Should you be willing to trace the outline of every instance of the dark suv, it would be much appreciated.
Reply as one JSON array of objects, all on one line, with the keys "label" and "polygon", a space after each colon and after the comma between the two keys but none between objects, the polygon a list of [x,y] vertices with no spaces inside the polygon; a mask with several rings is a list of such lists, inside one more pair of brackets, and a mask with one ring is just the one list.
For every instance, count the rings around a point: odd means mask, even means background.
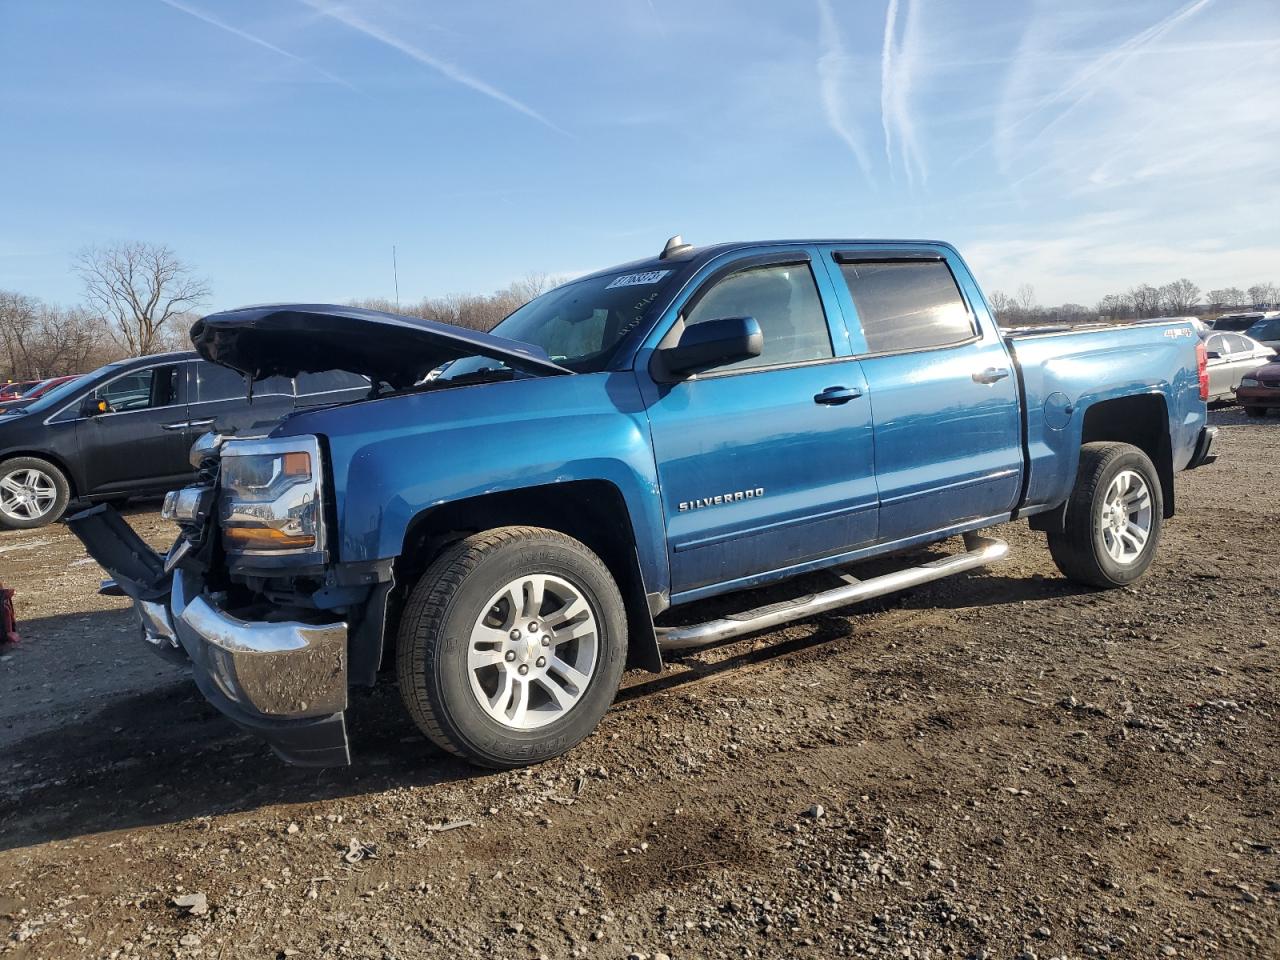
[{"label": "dark suv", "polygon": [[244,379],[227,368],[211,364],[191,352],[157,355],[113,363],[57,388],[21,410],[0,417],[0,528],[29,529],[57,521],[71,501],[122,501],[133,495],[161,493],[187,483],[194,474],[188,454],[194,440],[216,424],[220,432],[242,435],[265,431],[283,416],[298,409],[358,399],[368,395],[371,386],[366,378],[339,371],[270,378],[255,384],[251,401]]}]

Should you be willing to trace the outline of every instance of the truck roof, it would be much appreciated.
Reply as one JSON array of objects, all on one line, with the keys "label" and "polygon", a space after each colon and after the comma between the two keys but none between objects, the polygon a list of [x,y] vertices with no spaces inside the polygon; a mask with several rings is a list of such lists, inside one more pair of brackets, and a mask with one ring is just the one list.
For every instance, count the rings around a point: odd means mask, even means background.
[{"label": "truck roof", "polygon": [[792,238],[777,240],[736,241],[700,246],[688,246],[664,257],[661,253],[648,257],[594,271],[574,280],[605,276],[620,272],[640,272],[651,270],[680,268],[695,270],[711,260],[726,253],[759,248],[772,248],[780,246],[837,245],[864,246],[932,246],[954,250],[951,244],[943,241],[918,239],[850,238],[802,239]]}]

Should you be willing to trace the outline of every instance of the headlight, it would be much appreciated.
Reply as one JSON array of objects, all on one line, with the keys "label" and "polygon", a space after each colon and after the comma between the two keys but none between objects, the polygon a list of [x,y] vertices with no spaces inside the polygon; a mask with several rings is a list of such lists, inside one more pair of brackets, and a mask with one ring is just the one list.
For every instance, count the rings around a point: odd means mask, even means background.
[{"label": "headlight", "polygon": [[275,555],[318,551],[324,548],[323,513],[319,443],[313,435],[249,441],[227,441],[222,445],[220,464],[220,516],[224,546],[229,553],[249,555]]},{"label": "headlight", "polygon": [[1245,387],[1255,387],[1260,385],[1259,379],[1252,377],[1243,377],[1240,382],[1240,386]]}]

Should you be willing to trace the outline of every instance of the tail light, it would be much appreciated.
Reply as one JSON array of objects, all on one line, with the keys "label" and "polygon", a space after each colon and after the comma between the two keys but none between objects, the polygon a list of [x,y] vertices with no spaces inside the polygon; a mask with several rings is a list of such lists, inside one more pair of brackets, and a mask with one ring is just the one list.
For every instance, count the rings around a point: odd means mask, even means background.
[{"label": "tail light", "polygon": [[1196,345],[1197,368],[1199,381],[1199,393],[1201,401],[1209,401],[1209,381],[1207,349],[1203,341],[1199,341]]}]

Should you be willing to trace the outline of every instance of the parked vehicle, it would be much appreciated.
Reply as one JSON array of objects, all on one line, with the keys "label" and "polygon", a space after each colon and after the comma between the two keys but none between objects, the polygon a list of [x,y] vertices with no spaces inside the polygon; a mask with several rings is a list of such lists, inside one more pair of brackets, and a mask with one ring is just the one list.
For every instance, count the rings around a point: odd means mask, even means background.
[{"label": "parked vehicle", "polygon": [[1242,378],[1236,392],[1237,401],[1243,406],[1248,416],[1258,418],[1265,417],[1269,409],[1280,408],[1280,361],[1273,361],[1250,372]]},{"label": "parked vehicle", "polygon": [[1280,312],[1251,311],[1239,313],[1222,315],[1211,321],[1211,325],[1214,330],[1220,332],[1245,332],[1261,321],[1275,317],[1280,316]]},{"label": "parked vehicle", "polygon": [[29,405],[58,386],[76,379],[78,377],[70,375],[50,378],[38,382],[19,397],[11,400],[0,399],[0,413],[5,413],[20,409]]},{"label": "parked vehicle", "polygon": [[29,529],[57,521],[72,500],[119,501],[134,495],[162,493],[188,483],[195,476],[187,455],[193,441],[217,422],[223,430],[242,433],[259,423],[264,433],[285,414],[304,407],[365,397],[370,389],[367,380],[346,372],[300,375],[296,382],[288,377],[271,377],[256,386],[252,403],[248,400],[245,379],[233,371],[200,359],[193,351],[152,356],[110,364],[80,378],[67,380],[20,408],[0,416],[0,528]]},{"label": "parked vehicle", "polygon": [[1261,319],[1248,329],[1248,336],[1253,339],[1276,351],[1280,351],[1280,314]]},{"label": "parked vehicle", "polygon": [[1271,360],[1276,355],[1274,350],[1242,334],[1222,333],[1212,333],[1205,340],[1209,378],[1209,402],[1215,402],[1233,399],[1243,377]]},{"label": "parked vehicle", "polygon": [[25,392],[39,383],[41,381],[33,380],[25,381],[10,381],[0,385],[0,400],[8,400],[19,399]]},{"label": "parked vehicle", "polygon": [[[409,714],[434,743],[479,765],[514,768],[565,752],[593,729],[614,697],[624,665],[660,670],[663,652],[705,645],[981,566],[1004,556],[1007,546],[977,531],[1020,517],[1046,533],[1054,561],[1071,580],[1103,588],[1131,584],[1149,568],[1174,503],[1174,473],[1211,461],[1215,429],[1205,426],[1208,379],[1205,347],[1188,323],[1002,335],[961,256],[946,243],[834,241],[735,243],[696,249],[673,238],[660,256],[582,277],[529,302],[488,333],[338,305],[250,308],[205,317],[191,331],[200,354],[238,370],[285,377],[321,364],[383,381],[393,392],[372,400],[289,416],[263,440],[204,437],[191,452],[202,479],[165,499],[181,534],[165,558],[151,551],[109,506],[92,507],[67,521],[140,612],[145,637],[159,653],[191,659],[195,682],[211,702],[295,763],[347,763],[348,686],[373,684],[383,664],[394,667]],[[665,610],[961,535],[965,551],[867,579],[840,578],[832,589],[701,623],[663,624]]]}]

